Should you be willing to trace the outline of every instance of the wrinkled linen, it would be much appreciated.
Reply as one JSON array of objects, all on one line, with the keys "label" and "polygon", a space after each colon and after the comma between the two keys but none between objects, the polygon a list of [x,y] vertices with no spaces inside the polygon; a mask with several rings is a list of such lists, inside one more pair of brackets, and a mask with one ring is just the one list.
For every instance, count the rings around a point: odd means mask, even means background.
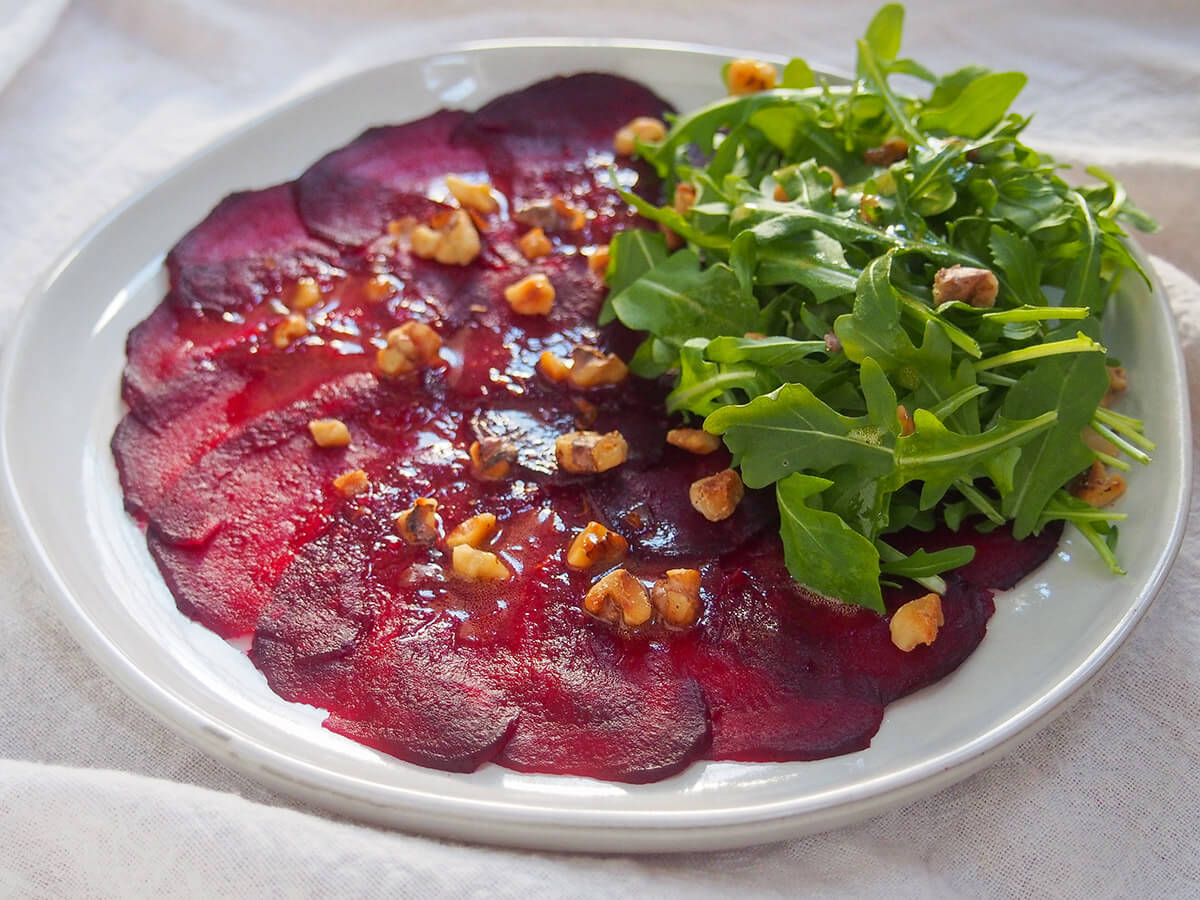
[{"label": "wrinkled linen", "polygon": [[[1093,687],[1069,711],[998,763],[952,788],[859,825],[767,847],[727,852],[643,858],[551,855],[454,844],[340,821],[266,790],[194,749],[124,696],[73,642],[23,557],[11,524],[0,524],[0,697],[0,897],[190,896],[589,897],[661,896],[1112,897],[1200,895],[1200,611],[1200,545],[1193,492],[1191,527],[1178,562],[1146,618]],[[40,273],[92,220],[239,121],[342,73],[456,41],[527,35],[581,34],[704,41],[806,57],[835,68],[852,66],[851,47],[875,3],[640,3],[626,0],[557,9],[520,0],[506,6],[457,1],[416,7],[382,0],[95,1],[73,4],[55,25],[58,3],[0,3],[0,322],[8,326]],[[972,61],[1029,72],[1032,79],[1018,106],[1038,110],[1029,140],[1065,158],[1100,163],[1122,176],[1136,200],[1164,222],[1164,233],[1146,238],[1183,332],[1195,420],[1200,414],[1200,291],[1194,206],[1200,194],[1200,67],[1200,9],[1187,0],[1138,7],[1097,0],[1082,13],[1061,2],[937,3],[910,3],[906,53],[943,72]]]}]

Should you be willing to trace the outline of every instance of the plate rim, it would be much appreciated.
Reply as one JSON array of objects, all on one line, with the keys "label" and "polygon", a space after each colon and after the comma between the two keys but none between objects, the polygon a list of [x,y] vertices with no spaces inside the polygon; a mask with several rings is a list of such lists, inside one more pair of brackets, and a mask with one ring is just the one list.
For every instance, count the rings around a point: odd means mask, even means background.
[{"label": "plate rim", "polygon": [[[1193,456],[1183,452],[1169,537],[1152,572],[1119,622],[1070,673],[1017,713],[969,741],[899,771],[861,783],[793,797],[714,810],[586,810],[587,823],[569,822],[564,810],[446,795],[399,785],[388,785],[386,802],[363,795],[366,780],[288,756],[214,717],[143,672],[91,616],[56,568],[41,534],[35,531],[13,467],[9,426],[20,357],[43,297],[83,249],[130,209],[197,163],[288,110],[311,101],[344,83],[389,67],[459,53],[574,47],[732,57],[753,55],[779,62],[779,56],[698,43],[632,38],[514,37],[443,44],[430,51],[402,54],[330,78],[257,111],[142,185],[85,229],[35,283],[16,316],[0,362],[0,476],[4,506],[40,581],[54,599],[58,616],[87,655],[152,717],[214,758],[302,802],[312,803],[311,790],[351,803],[355,817],[385,825],[418,828],[409,818],[435,813],[446,821],[421,820],[419,831],[462,839],[464,823],[485,806],[503,823],[531,830],[529,835],[499,833],[485,840],[515,846],[577,848],[577,841],[556,839],[550,830],[568,825],[571,831],[598,834],[632,827],[657,832],[666,840],[678,828],[703,837],[680,847],[659,843],[623,849],[651,851],[739,846],[846,825],[934,792],[982,768],[1067,709],[1104,668],[1152,604],[1178,554],[1186,525],[1193,472]],[[1172,367],[1180,397],[1180,431],[1191,432],[1184,356],[1165,288],[1150,267],[1153,301],[1164,315]],[[1148,263],[1144,251],[1131,241],[1142,264]],[[325,802],[325,808],[345,812],[348,807]],[[397,808],[397,798],[405,798],[411,808]],[[836,77],[837,67],[819,67]]]}]

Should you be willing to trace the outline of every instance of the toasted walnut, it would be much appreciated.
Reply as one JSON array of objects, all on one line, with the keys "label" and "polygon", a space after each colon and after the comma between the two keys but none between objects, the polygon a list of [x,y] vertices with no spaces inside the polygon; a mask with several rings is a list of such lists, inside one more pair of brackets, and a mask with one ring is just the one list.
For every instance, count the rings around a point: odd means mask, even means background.
[{"label": "toasted walnut", "polygon": [[388,331],[386,337],[387,345],[377,351],[376,360],[380,373],[389,376],[402,376],[431,365],[438,361],[442,342],[440,336],[429,326],[420,322],[410,321]]},{"label": "toasted walnut", "polygon": [[299,311],[306,310],[316,305],[321,299],[321,290],[315,279],[306,276],[299,279],[292,289],[288,304],[291,309]]},{"label": "toasted walnut", "polygon": [[674,251],[683,247],[686,242],[677,232],[662,223],[659,223],[659,230],[664,236],[666,245],[669,250]]},{"label": "toasted walnut", "polygon": [[915,431],[915,424],[912,416],[904,405],[897,405],[897,419],[899,423],[901,436],[906,437],[912,435]]},{"label": "toasted walnut", "polygon": [[782,185],[777,183],[774,187],[772,195],[774,200],[778,202],[787,202],[791,200],[786,190]]},{"label": "toasted walnut", "polygon": [[345,496],[352,497],[366,492],[370,486],[370,481],[365,471],[359,469],[346,472],[336,477],[333,482],[334,487]]},{"label": "toasted walnut", "polygon": [[941,269],[936,273],[933,284],[933,300],[936,305],[952,301],[963,301],[974,307],[987,308],[994,306],[998,292],[999,284],[997,277],[988,269],[966,267],[956,264],[948,268]]},{"label": "toasted walnut", "polygon": [[363,293],[368,300],[375,301],[385,300],[397,292],[396,286],[388,276],[383,274],[376,274],[363,285]]},{"label": "toasted walnut", "polygon": [[603,353],[594,347],[586,346],[578,346],[572,352],[572,364],[568,374],[568,380],[574,387],[587,388],[621,383],[628,376],[628,367],[620,357],[612,353]]},{"label": "toasted walnut", "polygon": [[500,206],[492,193],[491,186],[486,183],[472,183],[453,175],[446,175],[445,181],[450,193],[464,209],[474,210],[480,213],[488,214],[496,212]]},{"label": "toasted walnut", "polygon": [[1106,407],[1110,406],[1115,398],[1115,394],[1125,391],[1128,386],[1128,376],[1126,371],[1123,367],[1117,366],[1108,366],[1107,371],[1109,386],[1102,400],[1100,405]]},{"label": "toasted walnut", "polygon": [[599,278],[605,279],[610,259],[610,252],[609,245],[599,245],[588,257],[588,266],[593,275]]},{"label": "toasted walnut", "polygon": [[309,329],[307,321],[304,315],[300,313],[290,313],[272,329],[272,342],[277,349],[285,349],[292,341],[307,334]]},{"label": "toasted walnut", "polygon": [[667,131],[665,123],[658,119],[650,117],[637,117],[617,131],[614,140],[614,151],[621,156],[630,156],[636,151],[636,142],[654,143],[661,142],[666,137]]},{"label": "toasted walnut", "polygon": [[711,476],[692,482],[689,491],[689,496],[692,506],[708,520],[714,522],[724,520],[733,514],[744,495],[744,487],[738,472],[733,469],[726,469]]},{"label": "toasted walnut", "polygon": [[696,428],[676,428],[668,431],[666,437],[667,443],[697,455],[707,455],[721,447],[721,437]]},{"label": "toasted walnut", "polygon": [[613,431],[606,434],[590,431],[576,431],[557,437],[555,445],[555,449],[558,465],[564,470],[574,473],[597,473],[609,470],[625,462],[628,456],[628,445],[619,431]]},{"label": "toasted walnut", "polygon": [[885,141],[881,146],[869,149],[863,152],[863,162],[869,165],[880,166],[888,166],[907,157],[909,149],[907,142],[900,138],[894,137]]},{"label": "toasted walnut", "polygon": [[582,570],[597,568],[605,569],[622,561],[628,553],[629,545],[624,537],[595,521],[592,521],[574,537],[567,553],[568,566]]},{"label": "toasted walnut", "polygon": [[532,201],[514,212],[512,217],[514,221],[531,228],[540,228],[544,231],[577,230],[582,227],[586,219],[586,215],[568,204],[562,198],[556,197],[552,199],[543,199]]},{"label": "toasted walnut", "polygon": [[471,474],[477,479],[483,481],[500,481],[508,476],[517,457],[516,447],[510,442],[494,437],[488,437],[480,441],[473,442],[468,450],[471,463]]},{"label": "toasted walnut", "polygon": [[400,218],[391,220],[387,223],[386,230],[388,235],[392,238],[396,239],[410,236],[417,223],[413,216],[404,216]]},{"label": "toasted walnut", "polygon": [[579,230],[586,224],[587,218],[585,211],[570,205],[564,198],[556,196],[550,200],[552,206],[559,218],[559,228],[563,230]]},{"label": "toasted walnut", "polygon": [[673,207],[675,211],[681,215],[685,215],[695,204],[697,196],[697,191],[695,187],[685,182],[680,182],[675,189],[673,199]]},{"label": "toasted walnut", "polygon": [[860,200],[859,207],[859,215],[861,220],[866,224],[877,225],[883,220],[882,207],[878,197],[868,194],[863,194]]},{"label": "toasted walnut", "polygon": [[661,617],[667,624],[677,627],[689,627],[697,621],[702,610],[702,604],[700,595],[701,575],[697,569],[672,569],[667,571],[665,577],[660,579],[654,584],[651,595],[652,602]]},{"label": "toasted walnut", "polygon": [[503,581],[511,577],[511,572],[495,553],[478,549],[467,544],[453,546],[452,557],[453,571],[458,575],[469,580],[482,582]]},{"label": "toasted walnut", "polygon": [[449,215],[435,219],[437,225],[418,225],[413,228],[410,238],[413,253],[420,258],[431,258],[443,264],[466,265],[473,261],[482,250],[478,231],[470,215],[462,209],[451,210]]},{"label": "toasted walnut", "polygon": [[744,58],[731,61],[725,73],[726,86],[730,95],[744,95],[773,89],[777,83],[776,69],[770,64],[761,60]]},{"label": "toasted walnut", "polygon": [[895,611],[890,622],[890,633],[893,644],[904,652],[910,652],[919,644],[931,645],[937,637],[939,628],[944,624],[940,595],[931,592],[904,604]]},{"label": "toasted walnut", "polygon": [[315,443],[319,446],[324,448],[348,446],[351,442],[351,434],[345,423],[338,419],[331,418],[327,419],[317,419],[309,421],[308,428]]},{"label": "toasted walnut", "polygon": [[625,569],[616,569],[595,582],[584,597],[583,606],[586,611],[607,621],[633,628],[645,624],[654,613],[646,587]]},{"label": "toasted walnut", "polygon": [[546,275],[538,273],[526,277],[506,288],[504,295],[511,308],[520,315],[549,315],[555,300],[555,290]]},{"label": "toasted walnut", "polygon": [[567,377],[570,371],[570,366],[552,352],[547,350],[540,354],[537,365],[538,370],[548,379],[555,382],[560,382]]},{"label": "toasted walnut", "polygon": [[843,348],[840,340],[834,332],[830,331],[824,335],[824,340],[827,352],[834,354],[841,352]]},{"label": "toasted walnut", "polygon": [[1070,484],[1069,492],[1089,505],[1098,508],[1109,505],[1121,497],[1126,492],[1126,482],[1120,474],[1115,472],[1109,473],[1103,464],[1096,461]]},{"label": "toasted walnut", "polygon": [[491,539],[497,529],[497,520],[495,515],[491,513],[482,513],[467,519],[454,528],[446,537],[445,542],[447,546],[452,548],[462,545],[478,547]]},{"label": "toasted walnut", "polygon": [[533,260],[549,255],[554,248],[542,228],[536,227],[527,232],[518,239],[518,247],[526,259]]},{"label": "toasted walnut", "polygon": [[440,535],[439,521],[437,515],[438,502],[430,498],[418,498],[411,507],[401,512],[394,519],[395,530],[407,543],[417,546],[431,546],[436,543]]}]

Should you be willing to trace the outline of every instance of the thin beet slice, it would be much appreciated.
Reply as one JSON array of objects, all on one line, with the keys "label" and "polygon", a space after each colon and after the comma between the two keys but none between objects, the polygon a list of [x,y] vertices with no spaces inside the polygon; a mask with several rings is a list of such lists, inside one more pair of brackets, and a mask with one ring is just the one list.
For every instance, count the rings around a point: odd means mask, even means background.
[{"label": "thin beet slice", "polygon": [[311,236],[299,218],[290,183],[269,188],[233,194],[226,198],[195,228],[179,241],[167,256],[167,267],[172,289],[171,300],[182,307],[221,312],[250,308],[285,284],[304,276],[324,277],[339,259],[336,248]]}]

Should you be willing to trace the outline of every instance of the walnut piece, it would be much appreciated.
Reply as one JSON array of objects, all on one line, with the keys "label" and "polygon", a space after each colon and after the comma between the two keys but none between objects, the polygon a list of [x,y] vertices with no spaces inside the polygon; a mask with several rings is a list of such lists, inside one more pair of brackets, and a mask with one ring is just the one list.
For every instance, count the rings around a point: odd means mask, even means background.
[{"label": "walnut piece", "polygon": [[429,326],[420,322],[410,321],[388,331],[385,337],[388,345],[377,351],[376,359],[379,372],[387,376],[403,376],[432,365],[438,361],[442,342],[440,336]]},{"label": "walnut piece", "polygon": [[645,624],[652,617],[654,609],[650,601],[646,587],[625,569],[617,569],[601,577],[589,590],[584,598],[583,607],[589,613],[610,622],[632,628]]},{"label": "walnut piece", "polygon": [[321,290],[314,278],[306,276],[299,278],[293,287],[287,304],[292,310],[303,311],[315,306],[321,299]]},{"label": "walnut piece", "polygon": [[697,196],[697,191],[695,187],[685,182],[680,182],[675,189],[673,199],[673,207],[675,211],[681,215],[685,215],[694,206]]},{"label": "walnut piece", "polygon": [[495,553],[478,549],[467,544],[455,545],[452,552],[452,566],[455,573],[468,580],[483,582],[503,581],[511,577],[511,572]]},{"label": "walnut piece", "polygon": [[394,529],[407,543],[417,546],[431,546],[436,543],[440,535],[439,521],[437,515],[438,502],[430,498],[418,498],[410,508],[399,513],[394,520]]},{"label": "walnut piece", "polygon": [[487,183],[472,183],[453,175],[446,175],[445,180],[448,189],[451,194],[464,209],[469,209],[486,214],[494,213],[499,209],[499,205],[492,193],[491,185]]},{"label": "walnut piece", "polygon": [[668,431],[666,437],[667,443],[685,450],[696,455],[708,455],[721,447],[722,441],[719,436],[697,428],[676,428]]},{"label": "walnut piece", "polygon": [[537,364],[537,369],[548,379],[555,382],[560,382],[567,378],[570,371],[568,364],[558,357],[551,351],[547,350],[540,354]]},{"label": "walnut piece", "polygon": [[307,334],[309,330],[308,322],[303,314],[294,312],[289,314],[275,326],[272,332],[272,344],[279,349],[284,349],[294,340]]},{"label": "walnut piece", "polygon": [[650,117],[637,117],[617,131],[614,137],[614,149],[618,156],[632,156],[636,149],[636,142],[640,140],[645,143],[657,143],[665,139],[667,132],[666,124],[658,119]]},{"label": "walnut piece", "polygon": [[576,431],[557,437],[555,445],[556,458],[560,468],[573,473],[597,473],[609,470],[625,462],[628,457],[628,445],[619,431],[613,431],[603,435],[593,431]]},{"label": "walnut piece", "polygon": [[1115,472],[1110,473],[1101,462],[1096,461],[1072,482],[1069,488],[1070,493],[1091,506],[1098,508],[1108,506],[1126,493],[1126,482],[1120,474]]},{"label": "walnut piece", "polygon": [[933,300],[935,305],[953,301],[962,301],[976,308],[989,308],[994,306],[1000,285],[997,278],[989,269],[966,267],[956,264],[948,268],[941,269],[936,273],[933,284]]},{"label": "walnut piece", "polygon": [[347,497],[352,497],[366,492],[370,486],[370,482],[366,472],[360,469],[356,469],[342,474],[336,477],[333,482],[334,488]]},{"label": "walnut piece", "polygon": [[517,457],[517,449],[511,442],[495,437],[487,437],[480,441],[476,441],[471,444],[468,452],[471,462],[471,475],[480,481],[500,481],[508,476]]},{"label": "walnut piece", "polygon": [[497,517],[491,513],[481,513],[467,519],[454,528],[446,537],[445,542],[448,547],[454,548],[461,545],[477,547],[488,542],[494,534],[497,528]]},{"label": "walnut piece", "polygon": [[931,592],[904,604],[896,610],[892,617],[889,628],[893,644],[904,652],[910,652],[919,644],[931,645],[937,637],[939,628],[944,624],[940,595]]},{"label": "walnut piece", "polygon": [[869,165],[885,167],[907,157],[909,149],[907,142],[900,138],[894,137],[885,141],[881,146],[869,149],[863,152],[863,161]]},{"label": "walnut piece", "polygon": [[689,627],[697,621],[702,611],[702,603],[700,595],[701,577],[697,569],[671,569],[666,572],[665,577],[655,582],[651,594],[651,600],[662,619],[669,625],[681,628]]},{"label": "walnut piece", "polygon": [[337,419],[329,418],[327,419],[317,419],[309,421],[308,428],[315,443],[323,448],[345,447],[351,443],[351,434],[345,423]]},{"label": "walnut piece", "polygon": [[363,286],[364,296],[369,300],[376,302],[384,300],[397,293],[397,287],[390,277],[385,274],[380,273],[375,275],[365,282]]},{"label": "walnut piece", "polygon": [[555,290],[546,275],[539,273],[530,275],[504,289],[504,296],[514,312],[524,315],[548,315],[552,309],[555,299]]},{"label": "walnut piece", "polygon": [[413,253],[420,258],[432,259],[444,264],[465,266],[474,260],[482,250],[478,232],[472,219],[466,210],[455,209],[437,226],[421,224],[415,226],[409,236]]},{"label": "walnut piece", "polygon": [[774,66],[762,60],[743,58],[732,61],[727,68],[725,75],[726,86],[729,94],[734,96],[749,94],[773,89],[777,83],[777,75]]},{"label": "walnut piece", "polygon": [[744,486],[737,471],[731,468],[691,483],[689,495],[692,506],[707,519],[712,522],[722,521],[733,514],[744,495]]},{"label": "walnut piece", "polygon": [[610,258],[610,252],[609,245],[605,244],[597,247],[588,257],[588,266],[591,273],[601,279],[605,278]]},{"label": "walnut piece", "polygon": [[620,357],[612,353],[603,353],[594,347],[586,346],[578,346],[572,352],[572,364],[567,377],[572,386],[585,389],[600,386],[619,384],[628,376],[628,367]]},{"label": "walnut piece", "polygon": [[595,521],[591,521],[574,538],[567,552],[567,564],[573,568],[581,570],[596,568],[606,569],[622,561],[628,553],[629,545],[624,537]]},{"label": "walnut piece", "polygon": [[520,237],[517,242],[519,248],[525,258],[531,261],[551,254],[553,247],[549,239],[541,227],[535,227]]}]

